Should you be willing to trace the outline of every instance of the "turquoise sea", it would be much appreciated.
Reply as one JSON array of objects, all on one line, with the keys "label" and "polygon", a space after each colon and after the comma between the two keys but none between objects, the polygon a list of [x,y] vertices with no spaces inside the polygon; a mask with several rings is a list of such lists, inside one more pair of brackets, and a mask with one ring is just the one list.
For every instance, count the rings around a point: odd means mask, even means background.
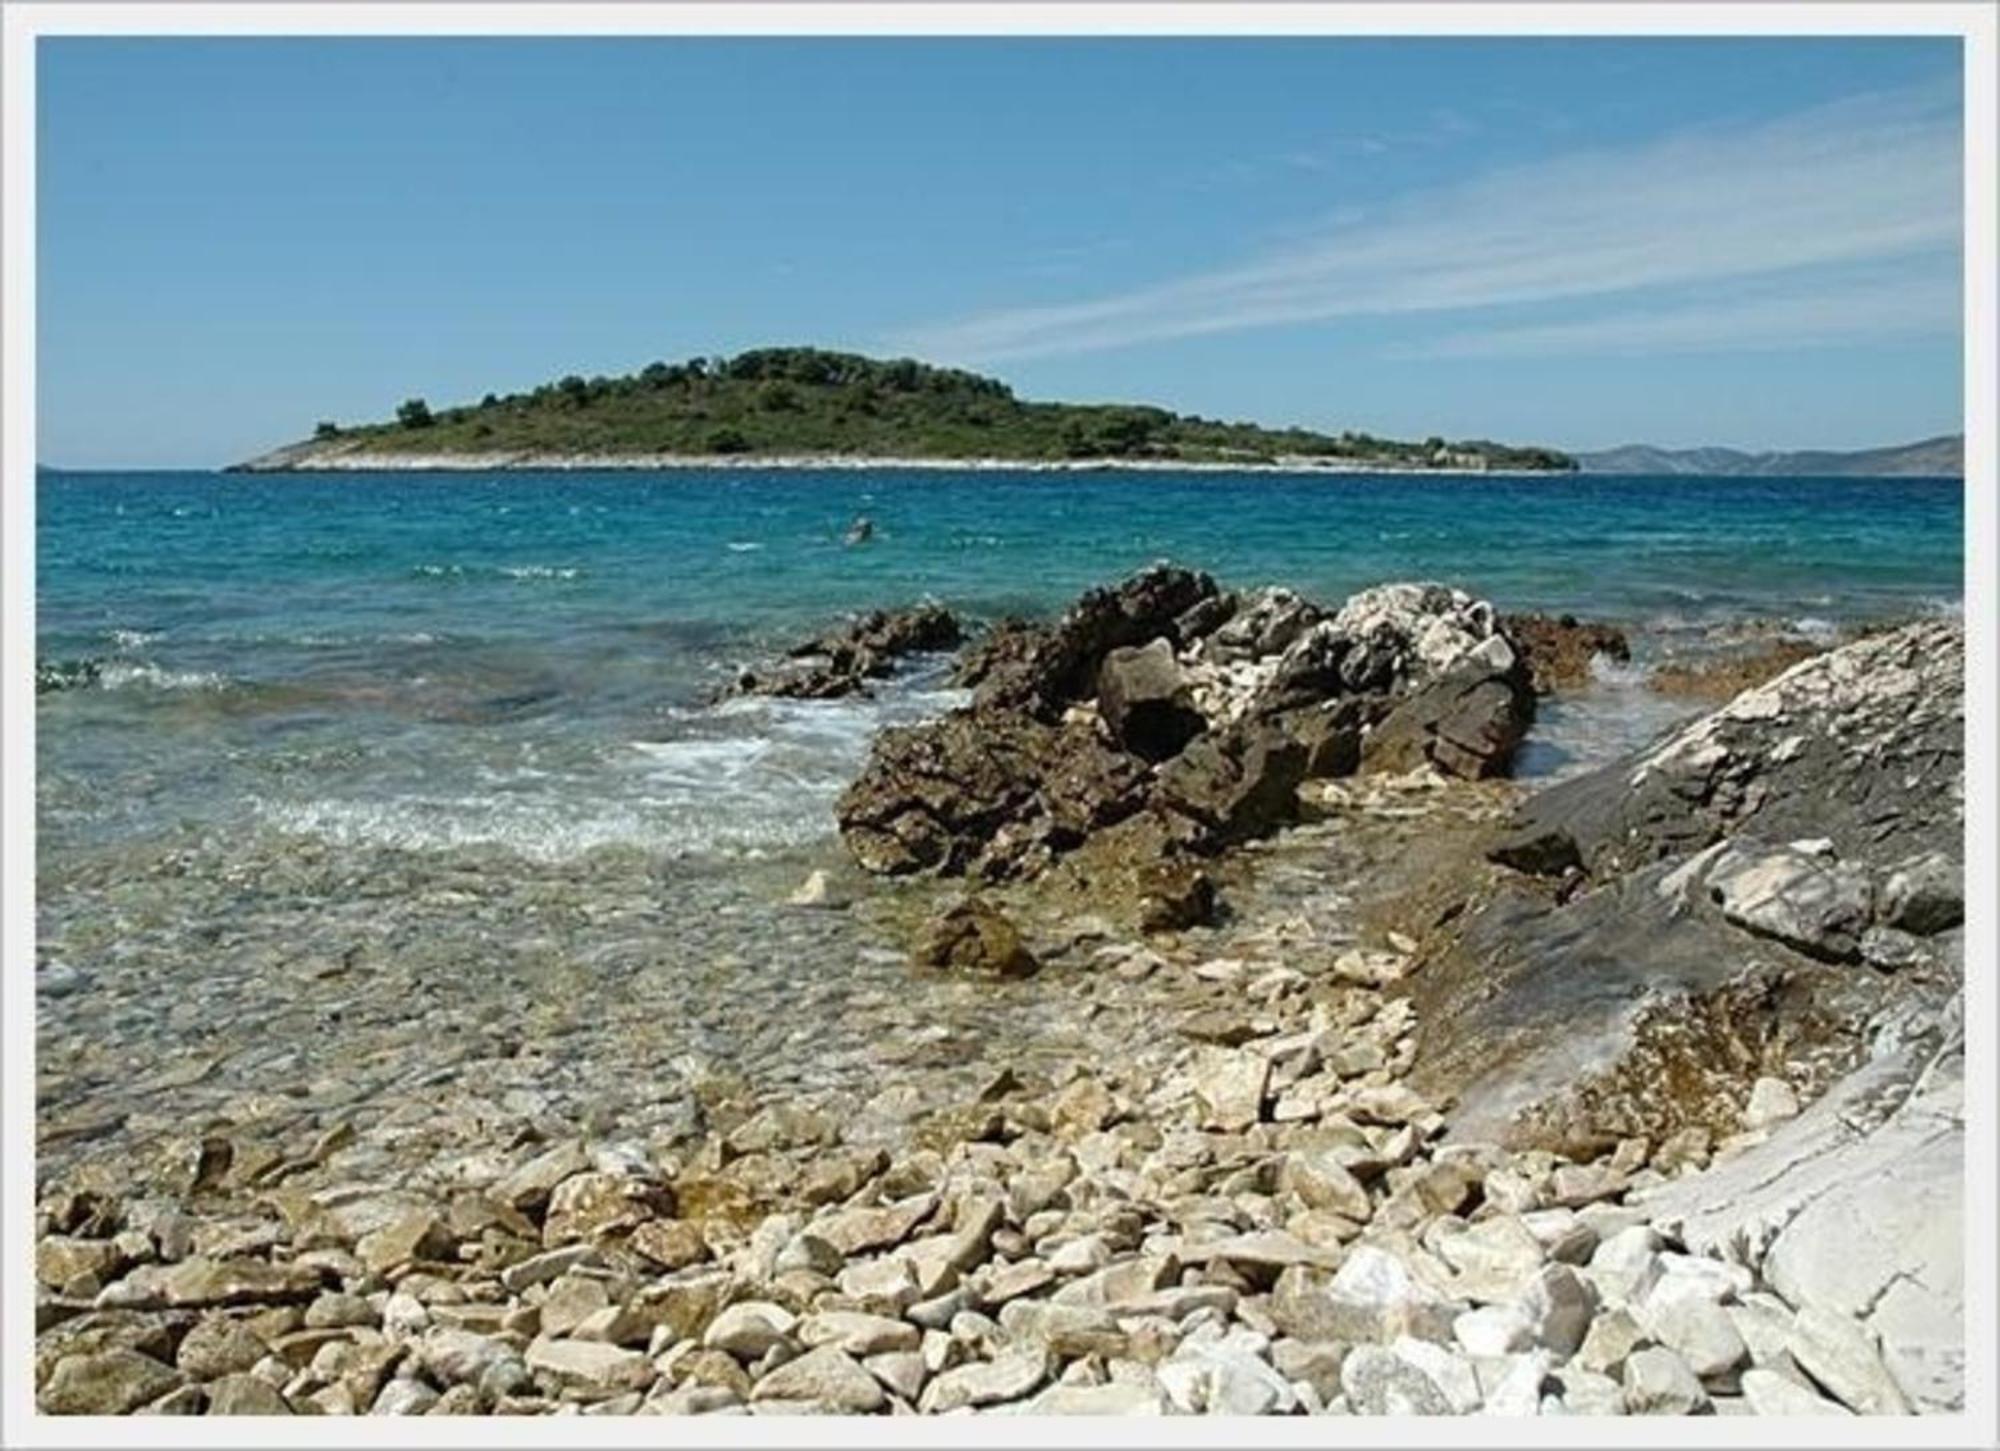
[{"label": "turquoise sea", "polygon": [[[1227,585],[1287,584],[1324,601],[1389,578],[1438,578],[1515,609],[1564,610],[1626,624],[1643,659],[1707,647],[1749,627],[1825,635],[1851,622],[1957,609],[1961,586],[1962,483],[1952,480],[1427,477],[904,472],[900,471],[284,475],[47,472],[38,479],[37,641],[41,661],[94,661],[94,682],[38,697],[39,813],[44,881],[103,852],[228,834],[435,853],[481,847],[545,862],[621,846],[676,859],[784,852],[828,839],[831,803],[881,721],[950,703],[923,671],[873,703],[702,702],[737,666],[856,610],[932,596],[977,618],[1056,609],[1082,589],[1162,558],[1210,570]],[[1547,711],[1529,770],[1568,769],[1657,729],[1675,710],[1611,671],[1601,692]],[[858,514],[874,521],[872,541],[847,548],[842,533]]]}]

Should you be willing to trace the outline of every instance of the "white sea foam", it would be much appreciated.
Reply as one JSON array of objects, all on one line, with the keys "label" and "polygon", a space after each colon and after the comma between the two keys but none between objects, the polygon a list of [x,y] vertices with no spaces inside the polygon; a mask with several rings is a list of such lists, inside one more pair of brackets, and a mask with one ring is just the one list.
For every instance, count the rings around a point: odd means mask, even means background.
[{"label": "white sea foam", "polygon": [[163,632],[138,629],[114,628],[106,632],[107,637],[114,646],[121,649],[134,649],[159,639]]},{"label": "white sea foam", "polygon": [[1630,662],[1622,662],[1602,653],[1596,653],[1590,659],[1589,666],[1592,678],[1597,684],[1617,689],[1630,689],[1644,686],[1648,672],[1643,666]]},{"label": "white sea foam", "polygon": [[101,689],[116,690],[136,688],[171,691],[220,690],[229,683],[225,676],[214,672],[169,670],[147,661],[116,661],[104,663],[96,682]]},{"label": "white sea foam", "polygon": [[730,552],[739,553],[745,553],[759,551],[765,547],[762,542],[750,541],[732,541],[727,543],[726,547]]},{"label": "white sea foam", "polygon": [[631,746],[650,762],[649,778],[659,781],[699,786],[723,780],[738,779],[772,748],[774,742],[767,739],[740,738],[705,740],[697,739],[663,742],[634,742]]},{"label": "white sea foam", "polygon": [[584,795],[579,783],[571,781],[543,792],[406,796],[378,799],[327,798],[304,801],[258,803],[258,814],[270,825],[340,844],[426,851],[498,848],[530,860],[553,863],[574,860],[595,851],[622,848],[669,856],[746,856],[823,839],[832,829],[830,814],[802,810],[766,799],[757,810],[740,800],[735,810],[691,810],[687,792],[671,789],[628,794],[621,799]]},{"label": "white sea foam", "polygon": [[475,767],[467,790],[390,790],[381,796],[268,802],[259,806],[261,817],[275,826],[347,844],[436,851],[494,846],[537,861],[567,861],[597,850],[619,846],[667,856],[749,857],[826,840],[835,830],[834,803],[860,767],[875,731],[883,724],[933,715],[965,701],[967,691],[891,689],[878,698],[822,702],[740,697],[711,708],[670,711],[671,739],[633,741],[606,751],[593,763],[552,770],[542,766]]},{"label": "white sea foam", "polygon": [[518,581],[568,581],[580,578],[585,571],[579,566],[537,564],[498,566],[469,566],[458,563],[423,563],[413,567],[411,573],[417,577],[458,579],[470,576],[498,577]]}]

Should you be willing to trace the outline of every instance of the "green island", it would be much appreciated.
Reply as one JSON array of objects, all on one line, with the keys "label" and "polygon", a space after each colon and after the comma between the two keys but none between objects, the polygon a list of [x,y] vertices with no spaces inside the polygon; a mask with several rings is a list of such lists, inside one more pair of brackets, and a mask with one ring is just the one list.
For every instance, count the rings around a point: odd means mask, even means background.
[{"label": "green island", "polygon": [[393,421],[353,425],[323,420],[311,438],[238,466],[251,470],[439,466],[461,459],[502,466],[550,461],[791,460],[951,460],[1038,464],[1266,466],[1293,463],[1352,468],[1568,471],[1577,463],[1562,451],[1473,440],[1396,441],[1347,430],[1337,434],[1208,419],[1145,405],[1025,402],[1000,380],[904,358],[886,360],[810,347],[752,349],[732,357],[656,363],[621,377],[571,375],[524,393],[488,394],[477,403],[433,409],[423,398],[407,399]]}]

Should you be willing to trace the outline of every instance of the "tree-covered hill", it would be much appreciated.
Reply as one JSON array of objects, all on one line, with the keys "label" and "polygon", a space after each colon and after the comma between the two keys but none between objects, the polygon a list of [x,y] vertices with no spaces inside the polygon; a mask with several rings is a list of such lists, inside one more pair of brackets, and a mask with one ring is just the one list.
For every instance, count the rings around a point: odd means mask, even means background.
[{"label": "tree-covered hill", "polygon": [[530,456],[549,457],[826,455],[1019,461],[1114,460],[1261,463],[1302,456],[1385,466],[1564,470],[1575,464],[1556,450],[1472,441],[1396,442],[1347,431],[1337,435],[1206,419],[1142,405],[1084,405],[1022,401],[1002,382],[960,370],[802,347],[752,350],[733,357],[656,363],[623,378],[570,376],[522,394],[488,395],[478,403],[433,409],[424,399],[408,399],[393,422],[357,425],[321,422],[313,439],[253,462],[249,467],[355,466],[374,456]]}]

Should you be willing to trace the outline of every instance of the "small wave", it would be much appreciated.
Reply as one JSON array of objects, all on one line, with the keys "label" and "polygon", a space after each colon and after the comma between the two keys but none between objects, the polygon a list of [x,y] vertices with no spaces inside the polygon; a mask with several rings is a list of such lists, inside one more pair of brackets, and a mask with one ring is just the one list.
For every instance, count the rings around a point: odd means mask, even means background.
[{"label": "small wave", "polygon": [[1839,636],[1839,628],[1834,622],[1820,617],[1810,616],[1802,616],[1789,621],[1789,627],[1792,632],[1809,640],[1818,641],[1831,641]]},{"label": "small wave", "polygon": [[278,829],[350,846],[372,846],[417,851],[442,851],[495,846],[536,862],[561,862],[607,847],[658,847],[655,834],[639,814],[616,806],[585,814],[559,801],[515,802],[493,797],[403,798],[381,801],[325,799],[290,803],[259,802],[258,815]]},{"label": "small wave", "polygon": [[38,661],[36,669],[36,691],[38,695],[53,692],[76,689],[96,684],[101,677],[103,662],[96,659],[86,658],[64,660]]},{"label": "small wave", "polygon": [[96,683],[100,688],[109,690],[132,689],[147,689],[167,691],[201,691],[222,689],[229,683],[226,677],[214,672],[169,670],[151,662],[112,661],[103,663],[96,676]]},{"label": "small wave", "polygon": [[727,543],[726,548],[732,553],[745,553],[759,551],[765,547],[761,542],[749,541],[732,541]]},{"label": "small wave", "polygon": [[963,702],[970,693],[898,682],[874,698],[823,702],[741,697],[710,708],[667,710],[667,739],[634,739],[594,756],[586,767],[479,769],[476,780],[352,796],[258,803],[259,817],[277,828],[349,845],[424,851],[497,849],[537,862],[563,862],[611,848],[681,858],[749,859],[824,842],[835,832],[834,803],[865,757],[869,742],[881,724],[937,714]]},{"label": "small wave", "polygon": [[517,581],[570,581],[583,577],[582,567],[535,564],[499,566],[467,566],[463,564],[424,563],[412,567],[411,574],[419,578],[459,580],[470,578],[502,578]]},{"label": "small wave", "polygon": [[1621,662],[1601,653],[1592,655],[1590,662],[1591,677],[1594,683],[1616,689],[1631,689],[1645,686],[1648,671],[1642,666],[1629,662]]},{"label": "small wave", "polygon": [[1919,607],[1927,614],[1950,618],[1962,618],[1964,613],[1964,602],[1962,596],[1957,597],[1924,597],[1918,601]]},{"label": "small wave", "polygon": [[253,637],[253,643],[286,645],[313,648],[334,648],[373,644],[378,645],[433,645],[441,642],[441,636],[425,631],[352,634],[310,632],[295,634],[264,635]]},{"label": "small wave", "polygon": [[106,631],[106,638],[118,649],[135,649],[159,639],[164,632],[125,628],[114,628]]},{"label": "small wave", "polygon": [[834,829],[830,810],[690,811],[673,796],[640,796],[620,801],[578,801],[573,791],[554,791],[531,799],[507,795],[396,798],[378,801],[323,799],[300,802],[259,802],[256,813],[271,827],[345,845],[432,852],[494,847],[535,862],[562,863],[608,849],[636,850],[676,857],[750,857],[823,839]]},{"label": "small wave", "polygon": [[1716,623],[1712,617],[1694,617],[1678,611],[1657,612],[1646,620],[1644,628],[1650,633],[1663,634],[1674,634],[1709,631]]}]

